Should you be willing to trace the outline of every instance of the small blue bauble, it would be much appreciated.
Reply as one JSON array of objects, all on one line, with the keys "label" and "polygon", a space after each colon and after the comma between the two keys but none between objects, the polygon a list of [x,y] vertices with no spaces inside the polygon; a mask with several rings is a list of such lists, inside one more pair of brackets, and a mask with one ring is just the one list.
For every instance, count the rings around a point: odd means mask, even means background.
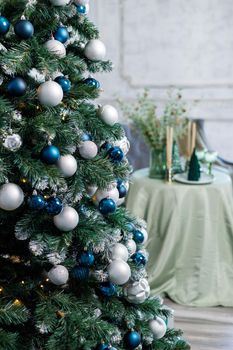
[{"label": "small blue bauble", "polygon": [[134,331],[129,331],[125,336],[125,341],[127,348],[132,349],[133,349],[139,346],[141,342],[141,336],[138,332]]},{"label": "small blue bauble", "polygon": [[142,253],[138,252],[136,252],[136,253],[132,255],[132,259],[136,265],[141,266],[139,265],[145,266],[147,262],[146,258]]},{"label": "small blue bauble", "polygon": [[95,80],[97,79],[92,78],[88,78],[84,80],[84,83],[91,87],[98,89],[100,88],[100,84],[99,81]]},{"label": "small blue bauble", "polygon": [[87,9],[85,5],[77,5],[77,12],[80,14],[86,14],[87,13]]},{"label": "small blue bauble", "polygon": [[124,184],[119,185],[121,186],[117,186],[117,187],[119,194],[119,198],[124,198],[126,195],[127,194],[127,190]]},{"label": "small blue bauble", "polygon": [[81,138],[83,142],[88,141],[92,141],[92,136],[91,135],[87,133],[83,133],[81,137]]},{"label": "small blue bauble", "polygon": [[103,343],[99,345],[98,345],[95,350],[109,350],[110,348],[108,344],[104,343]]},{"label": "small blue bauble", "polygon": [[115,201],[109,198],[105,198],[101,200],[99,204],[99,209],[102,214],[105,215],[111,214],[115,212],[117,207]]},{"label": "small blue bauble", "polygon": [[116,287],[113,283],[109,282],[105,282],[101,284],[100,283],[99,289],[102,295],[106,297],[110,297],[114,295],[115,295],[116,291]]},{"label": "small blue bauble", "polygon": [[79,258],[78,259],[78,260],[80,264],[80,265],[88,267],[92,266],[94,264],[95,258],[91,251],[84,251],[86,252],[82,252]]},{"label": "small blue bauble", "polygon": [[62,201],[57,197],[50,197],[47,202],[46,209],[47,213],[51,215],[57,215],[62,211],[63,207]]},{"label": "small blue bauble", "polygon": [[136,229],[133,233],[133,238],[135,242],[139,244],[143,243],[144,239],[144,235],[141,231],[137,230]]},{"label": "small blue bauble", "polygon": [[108,154],[110,158],[113,162],[118,163],[122,161],[124,157],[124,154],[120,147],[116,146],[114,147],[113,147],[109,150]]},{"label": "small blue bauble", "polygon": [[26,93],[27,85],[25,81],[21,78],[19,77],[15,77],[17,78],[14,78],[8,83],[7,88],[8,93],[12,96],[17,97],[22,96]]},{"label": "small blue bauble", "polygon": [[41,161],[49,165],[56,164],[56,163],[60,158],[60,153],[59,149],[55,146],[51,145],[47,145],[49,146],[44,147],[41,152],[40,157]]},{"label": "small blue bauble", "polygon": [[126,224],[126,227],[127,231],[132,232],[135,230],[135,226],[130,222]]},{"label": "small blue bauble", "polygon": [[31,22],[27,20],[20,20],[15,24],[14,28],[15,34],[22,39],[28,39],[32,37],[34,33],[34,28]]},{"label": "small blue bauble", "polygon": [[69,38],[69,33],[66,27],[61,27],[57,28],[57,29],[54,34],[54,39],[59,41],[64,44]]},{"label": "small blue bauble", "polygon": [[64,76],[59,76],[55,79],[55,83],[56,81],[62,88],[63,92],[69,92],[71,88],[71,83],[69,79],[68,79]]},{"label": "small blue bauble", "polygon": [[10,27],[10,23],[7,18],[3,17],[5,16],[0,16],[0,35],[4,35],[8,32]]},{"label": "small blue bauble", "polygon": [[28,205],[30,209],[35,210],[40,210],[44,209],[46,203],[45,202],[44,198],[40,195],[31,195],[28,199]]},{"label": "small blue bauble", "polygon": [[84,281],[88,279],[89,275],[89,268],[80,266],[76,266],[76,268],[75,266],[71,272],[72,277],[76,280],[79,281]]},{"label": "small blue bauble", "polygon": [[111,148],[112,150],[112,145],[108,142],[106,142],[102,144],[100,148],[100,149],[108,152]]}]

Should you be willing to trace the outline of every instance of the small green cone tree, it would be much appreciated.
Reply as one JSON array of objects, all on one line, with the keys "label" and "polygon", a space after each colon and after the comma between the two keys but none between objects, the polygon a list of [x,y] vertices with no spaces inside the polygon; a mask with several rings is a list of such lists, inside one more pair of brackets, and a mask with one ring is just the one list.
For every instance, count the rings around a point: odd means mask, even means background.
[{"label": "small green cone tree", "polygon": [[117,122],[117,111],[110,105],[99,107],[92,101],[101,94],[100,83],[89,74],[111,70],[111,62],[104,60],[105,52],[104,44],[98,40],[98,30],[87,18],[88,0],[5,0],[0,2],[0,73],[1,77],[0,96],[0,308],[0,350],[49,350],[132,349],[183,350],[189,348],[185,341],[180,341],[181,332],[173,329],[167,329],[163,320],[169,317],[169,310],[163,308],[160,297],[151,297],[145,267],[147,258],[143,246],[146,240],[145,224],[131,217],[127,211],[119,206],[127,190],[127,183],[131,170],[126,159],[127,145],[122,127]]},{"label": "small green cone tree", "polygon": [[194,150],[191,157],[189,165],[188,178],[189,181],[199,181],[201,174],[200,170],[200,166],[199,161],[196,154],[196,150],[194,148]]}]

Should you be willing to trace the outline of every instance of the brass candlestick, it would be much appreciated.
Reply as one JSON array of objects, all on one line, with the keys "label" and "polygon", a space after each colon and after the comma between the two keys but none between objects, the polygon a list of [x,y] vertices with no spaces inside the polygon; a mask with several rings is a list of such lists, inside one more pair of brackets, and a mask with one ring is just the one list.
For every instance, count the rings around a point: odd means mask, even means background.
[{"label": "brass candlestick", "polygon": [[166,177],[168,184],[171,184],[172,182],[172,168],[167,168],[167,176]]}]

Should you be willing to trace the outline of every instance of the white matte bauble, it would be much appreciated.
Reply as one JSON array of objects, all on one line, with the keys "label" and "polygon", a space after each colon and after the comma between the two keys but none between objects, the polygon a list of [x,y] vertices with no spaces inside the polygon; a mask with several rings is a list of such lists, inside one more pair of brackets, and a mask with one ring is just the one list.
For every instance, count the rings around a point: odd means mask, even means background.
[{"label": "white matte bauble", "polygon": [[52,283],[59,286],[64,284],[67,283],[69,276],[69,274],[67,268],[61,265],[56,265],[58,266],[54,266],[48,273],[48,277],[51,283]]},{"label": "white matte bauble", "polygon": [[80,5],[85,6],[89,4],[89,0],[74,0],[74,2],[76,5]]},{"label": "white matte bauble", "polygon": [[90,160],[91,159],[95,158],[98,152],[98,148],[96,144],[94,142],[90,141],[83,141],[78,148],[80,154],[82,158]]},{"label": "white matte bauble", "polygon": [[79,220],[79,216],[77,212],[74,208],[67,206],[65,207],[64,207],[60,214],[57,215],[53,217],[54,224],[60,231],[67,232],[73,230],[78,224]]},{"label": "white matte bauble", "polygon": [[162,318],[158,317],[155,318],[157,319],[151,320],[149,322],[149,327],[153,333],[154,339],[159,339],[163,338],[166,333],[167,327],[165,322]]},{"label": "white matte bauble", "polygon": [[101,120],[108,125],[113,126],[114,124],[118,122],[119,117],[118,112],[115,107],[114,107],[110,105],[105,105],[100,107],[98,113]]},{"label": "white matte bauble", "polygon": [[66,49],[64,45],[59,41],[54,39],[49,39],[44,45],[45,47],[49,52],[54,54],[60,58],[62,58],[66,56]]},{"label": "white matte bauble", "polygon": [[77,169],[77,162],[75,158],[71,155],[64,155],[66,156],[61,156],[57,164],[59,168],[64,176],[64,177],[68,177],[67,178],[72,176],[76,173]]},{"label": "white matte bauble", "polygon": [[142,303],[149,297],[150,293],[150,287],[148,282],[147,279],[143,278],[141,280],[133,282],[130,282],[124,287],[123,292],[125,297],[127,301],[131,303],[138,304]]},{"label": "white matte bauble", "polygon": [[134,240],[132,239],[131,239],[126,242],[126,246],[130,255],[132,255],[136,252],[137,248],[137,246]]},{"label": "white matte bauble", "polygon": [[16,209],[20,207],[24,200],[24,194],[21,188],[17,185],[13,183],[9,183],[2,185],[0,188],[0,208],[7,211],[11,211]]},{"label": "white matte bauble", "polygon": [[102,189],[98,189],[95,194],[93,198],[96,205],[99,205],[100,201],[105,198],[109,198],[113,200],[117,203],[117,202],[119,199],[119,192],[117,188],[115,186],[114,188],[101,190]]},{"label": "white matte bauble", "polygon": [[57,83],[53,81],[47,81],[39,86],[37,93],[38,94],[38,98],[41,104],[50,107],[54,107],[61,103],[61,102],[63,98],[63,91],[61,86]]},{"label": "white matte bauble", "polygon": [[70,0],[50,0],[51,4],[55,6],[65,6],[70,3]]},{"label": "white matte bauble", "polygon": [[84,51],[85,56],[89,59],[93,61],[99,61],[104,59],[106,54],[106,48],[103,42],[98,39],[91,39],[86,45]]},{"label": "white matte bauble", "polygon": [[131,276],[131,271],[129,266],[125,261],[121,260],[114,260],[109,264],[108,268],[109,280],[113,283],[118,285],[122,285],[128,282],[128,281]]},{"label": "white matte bauble", "polygon": [[126,246],[120,243],[116,243],[112,248],[111,251],[110,256],[112,260],[119,260],[127,261],[129,257],[128,248],[127,250]]}]

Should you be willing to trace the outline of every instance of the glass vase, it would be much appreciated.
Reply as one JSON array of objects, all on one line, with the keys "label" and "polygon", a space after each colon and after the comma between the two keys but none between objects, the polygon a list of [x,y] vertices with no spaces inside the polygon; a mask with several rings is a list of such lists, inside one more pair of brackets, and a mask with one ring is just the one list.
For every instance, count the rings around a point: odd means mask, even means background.
[{"label": "glass vase", "polygon": [[159,149],[151,149],[150,156],[150,163],[149,176],[150,178],[161,179],[165,179],[166,173],[166,147]]}]

